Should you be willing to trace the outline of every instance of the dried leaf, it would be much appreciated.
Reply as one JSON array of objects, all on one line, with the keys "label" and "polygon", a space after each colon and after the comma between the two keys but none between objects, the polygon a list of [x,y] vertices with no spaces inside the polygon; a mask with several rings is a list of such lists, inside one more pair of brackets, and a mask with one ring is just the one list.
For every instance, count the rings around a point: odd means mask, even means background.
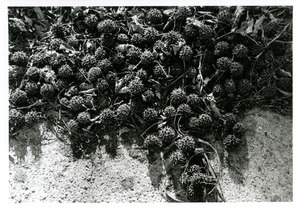
[{"label": "dried leaf", "polygon": [[292,78],[292,74],[289,72],[282,69],[279,69],[275,72],[278,72],[276,73],[283,77]]},{"label": "dried leaf", "polygon": [[293,95],[292,94],[291,92],[283,91],[282,89],[278,88],[277,88],[279,92],[285,96],[289,97]]},{"label": "dried leaf", "polygon": [[167,16],[171,16],[175,11],[174,7],[173,9],[167,9],[163,11],[163,14]]}]

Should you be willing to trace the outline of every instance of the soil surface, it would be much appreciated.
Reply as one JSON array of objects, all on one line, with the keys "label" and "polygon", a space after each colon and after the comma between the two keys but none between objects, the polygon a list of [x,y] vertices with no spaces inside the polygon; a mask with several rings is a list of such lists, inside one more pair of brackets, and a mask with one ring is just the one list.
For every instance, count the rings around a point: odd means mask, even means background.
[{"label": "soil surface", "polygon": [[[85,158],[75,160],[72,156],[69,143],[58,139],[45,123],[41,123],[32,128],[20,131],[16,139],[10,139],[10,161],[9,168],[10,200],[16,203],[39,202],[86,202],[90,203],[111,202],[166,202],[161,189],[162,165],[160,160],[148,162],[146,151],[139,149],[134,145],[125,145],[120,142],[117,151],[117,155],[114,159],[106,153],[104,148],[100,148],[93,154]],[[292,152],[293,148],[292,141],[292,117],[279,115],[271,112],[255,109],[246,113],[243,122],[247,127],[247,131],[244,141],[237,149],[228,153],[227,162],[223,164],[221,181],[220,183],[225,200],[229,202],[257,201],[293,201],[293,169]]]}]

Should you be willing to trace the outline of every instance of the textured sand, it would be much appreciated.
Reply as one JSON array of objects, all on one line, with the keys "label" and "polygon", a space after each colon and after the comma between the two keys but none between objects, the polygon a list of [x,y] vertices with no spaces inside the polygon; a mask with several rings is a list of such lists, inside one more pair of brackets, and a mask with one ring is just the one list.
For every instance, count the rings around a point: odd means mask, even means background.
[{"label": "textured sand", "polygon": [[[110,202],[166,202],[160,190],[162,165],[160,160],[149,163],[144,150],[133,149],[129,146],[119,144],[116,157],[112,158],[106,154],[104,149],[100,148],[89,158],[74,160],[68,143],[61,142],[43,123],[33,128],[21,132],[18,139],[10,141],[10,153],[14,160],[9,166],[10,200],[17,203],[34,202],[87,202],[91,203]],[[224,166],[222,170],[221,186],[225,199],[230,202],[253,201],[293,201],[292,186],[292,118],[282,116],[266,111],[256,109],[247,113],[243,122],[248,128],[245,141],[233,152],[229,153],[229,166]]]}]

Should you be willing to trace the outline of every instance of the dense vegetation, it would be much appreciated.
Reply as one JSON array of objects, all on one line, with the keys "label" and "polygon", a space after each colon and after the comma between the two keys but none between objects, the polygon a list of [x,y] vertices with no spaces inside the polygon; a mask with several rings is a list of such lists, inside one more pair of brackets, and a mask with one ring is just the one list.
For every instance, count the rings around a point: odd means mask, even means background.
[{"label": "dense vegetation", "polygon": [[292,114],[292,7],[244,7],[240,6],[220,7],[189,7],[41,7],[9,7],[9,89],[10,93],[9,120],[10,136],[14,136],[24,125],[29,126],[45,118],[54,125],[60,126],[69,137],[74,155],[76,159],[94,152],[98,145],[105,145],[107,152],[115,156],[118,140],[130,131],[136,135],[138,145],[149,150],[150,156],[161,152],[169,167],[168,171],[179,169],[181,186],[186,192],[186,201],[208,201],[208,197],[217,186],[219,177],[212,169],[205,152],[214,147],[209,143],[211,135],[222,142],[225,149],[230,153],[240,142],[246,130],[239,119],[243,111],[255,106],[265,107],[287,114]]}]

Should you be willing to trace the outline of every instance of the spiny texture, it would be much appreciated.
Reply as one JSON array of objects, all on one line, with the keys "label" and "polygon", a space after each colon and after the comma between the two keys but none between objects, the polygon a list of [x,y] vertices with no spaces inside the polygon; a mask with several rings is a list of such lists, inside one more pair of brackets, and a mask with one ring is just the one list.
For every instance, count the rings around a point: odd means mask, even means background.
[{"label": "spiny texture", "polygon": [[176,109],[172,106],[168,106],[164,109],[164,113],[163,113],[165,117],[170,118],[174,116],[175,116],[176,112]]},{"label": "spiny texture", "polygon": [[194,138],[191,136],[185,135],[187,136],[184,136],[176,141],[175,143],[179,150],[181,150],[185,155],[191,153],[193,153],[195,149],[195,144],[196,146]]},{"label": "spiny texture", "polygon": [[104,20],[98,23],[97,27],[99,32],[102,33],[112,33],[116,31],[117,27],[116,23],[112,20],[111,19],[108,19]]},{"label": "spiny texture", "polygon": [[157,150],[158,148],[158,150],[162,147],[162,143],[161,139],[157,136],[153,134],[148,134],[144,141],[144,143],[145,147],[152,150]]},{"label": "spiny texture", "polygon": [[163,16],[162,12],[158,9],[154,8],[150,10],[147,15],[147,19],[150,23],[154,24],[158,24],[162,22]]},{"label": "spiny texture", "polygon": [[167,145],[168,145],[172,142],[176,135],[176,133],[174,129],[168,126],[167,126],[163,127],[163,128],[159,130],[159,137],[160,137],[162,141],[164,146]]},{"label": "spiny texture", "polygon": [[142,93],[144,89],[144,85],[140,78],[136,77],[135,79],[131,80],[128,86],[129,92],[132,96],[135,96]]},{"label": "spiny texture", "polygon": [[146,108],[148,109],[145,109],[143,113],[143,117],[146,122],[153,122],[157,120],[158,118],[158,113],[155,109],[151,108]]},{"label": "spiny texture", "polygon": [[12,105],[19,106],[26,106],[28,103],[28,97],[26,92],[22,90],[18,90],[20,89],[17,90],[11,94],[10,98],[10,102]]},{"label": "spiny texture", "polygon": [[179,88],[175,89],[171,92],[170,98],[170,101],[172,105],[177,106],[180,104],[185,103],[187,101],[187,97],[186,93],[183,89]]},{"label": "spiny texture", "polygon": [[45,83],[45,84],[42,85],[40,89],[40,92],[43,97],[51,99],[54,97],[55,90],[53,86],[53,85]]},{"label": "spiny texture", "polygon": [[28,57],[26,53],[22,51],[16,51],[18,52],[14,52],[11,57],[10,60],[11,64],[21,66],[26,66],[28,61]]},{"label": "spiny texture", "polygon": [[84,99],[83,97],[79,96],[73,96],[70,100],[70,106],[71,110],[75,111],[79,111],[79,110],[83,109]]}]

